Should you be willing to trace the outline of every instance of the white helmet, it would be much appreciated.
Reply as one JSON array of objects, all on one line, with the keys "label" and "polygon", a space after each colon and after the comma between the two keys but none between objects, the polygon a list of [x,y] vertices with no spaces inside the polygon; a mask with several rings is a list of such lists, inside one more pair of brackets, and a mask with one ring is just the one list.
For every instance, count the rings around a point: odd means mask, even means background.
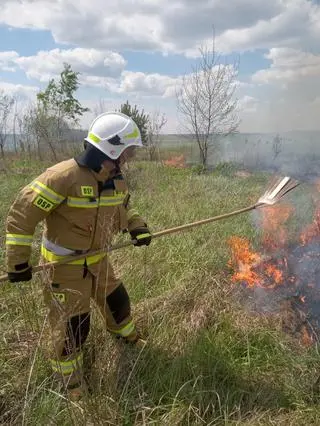
[{"label": "white helmet", "polygon": [[114,160],[118,159],[122,152],[129,146],[137,146],[141,147],[143,146],[139,129],[135,122],[128,116],[119,112],[107,112],[98,116],[92,123],[89,130],[88,135],[85,139],[87,142],[94,146],[105,154],[110,158]]}]

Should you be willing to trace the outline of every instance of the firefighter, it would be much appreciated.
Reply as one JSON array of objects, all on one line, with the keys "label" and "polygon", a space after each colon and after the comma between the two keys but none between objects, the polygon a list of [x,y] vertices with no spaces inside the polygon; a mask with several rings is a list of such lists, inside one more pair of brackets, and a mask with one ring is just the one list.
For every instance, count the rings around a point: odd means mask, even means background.
[{"label": "firefighter", "polygon": [[43,220],[45,224],[41,247],[42,262],[57,261],[69,256],[89,253],[84,259],[71,261],[43,273],[44,289],[44,300],[47,307],[53,349],[50,358],[52,369],[67,389],[79,390],[83,381],[82,371],[83,361],[83,346],[90,330],[90,299],[94,300],[104,317],[106,329],[115,336],[133,344],[138,341],[139,336],[132,318],[129,297],[124,285],[115,274],[106,254],[90,255],[89,252],[109,246],[114,235],[120,231],[129,232],[136,246],[149,245],[151,241],[151,235],[145,222],[129,204],[128,188],[121,172],[121,167],[133,154],[134,148],[142,146],[140,131],[135,122],[129,117],[119,112],[108,112],[100,115],[94,120],[85,139],[85,149],[79,156],[59,163],[49,168],[36,178],[19,193],[9,211],[6,227],[6,259],[8,275],[11,282],[29,281],[32,277],[32,268],[30,264],[31,246],[36,225]]}]

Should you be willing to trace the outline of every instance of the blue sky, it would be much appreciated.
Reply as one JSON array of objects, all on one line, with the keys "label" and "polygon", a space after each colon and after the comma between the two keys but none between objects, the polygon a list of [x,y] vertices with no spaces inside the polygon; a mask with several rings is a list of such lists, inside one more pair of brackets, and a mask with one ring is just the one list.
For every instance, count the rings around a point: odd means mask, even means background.
[{"label": "blue sky", "polygon": [[179,132],[181,120],[177,115],[175,94],[181,83],[181,76],[192,73],[192,67],[198,60],[199,45],[208,45],[212,36],[212,26],[215,26],[215,45],[224,61],[232,63],[235,58],[240,57],[237,95],[241,120],[240,130],[253,132],[313,129],[319,129],[320,89],[320,58],[318,41],[320,37],[320,2],[305,0],[257,0],[253,3],[248,0],[153,0],[148,2],[124,0],[117,3],[104,0],[36,0],[2,0],[0,20],[0,88],[6,93],[20,96],[22,103],[34,101],[36,92],[45,87],[50,78],[57,78],[65,62],[70,63],[73,69],[81,73],[81,86],[77,95],[83,104],[92,109],[84,118],[81,125],[86,128],[100,107],[99,102],[107,109],[117,108],[126,99],[141,106],[150,113],[158,109],[167,115],[168,121],[165,131],[170,132]]}]

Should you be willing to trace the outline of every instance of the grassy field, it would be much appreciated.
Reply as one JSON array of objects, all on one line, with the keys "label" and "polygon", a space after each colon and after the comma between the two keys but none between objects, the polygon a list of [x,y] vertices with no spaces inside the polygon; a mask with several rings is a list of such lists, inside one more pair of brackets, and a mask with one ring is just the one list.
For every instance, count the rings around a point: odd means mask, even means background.
[{"label": "grassy field", "polygon": [[[79,405],[68,401],[56,388],[42,350],[46,332],[45,312],[41,297],[41,282],[37,275],[32,282],[21,286],[4,284],[0,288],[0,424],[27,425],[309,425],[320,425],[319,386],[316,382],[319,374],[319,355],[317,347],[303,348],[291,337],[282,332],[280,316],[267,317],[246,311],[240,304],[239,287],[231,282],[227,265],[230,255],[227,242],[231,235],[245,236],[255,244],[259,237],[248,214],[183,233],[157,239],[147,248],[127,248],[112,254],[113,263],[126,284],[132,299],[134,314],[141,330],[149,339],[144,350],[132,349],[113,341],[103,328],[102,321],[93,305],[93,324],[85,352],[86,373],[91,389]],[[224,167],[204,176],[191,169],[176,169],[141,161],[130,165],[127,172],[134,205],[144,216],[153,232],[248,206],[260,196],[266,185],[266,175],[236,176],[232,168]],[[20,160],[13,163],[10,173],[0,175],[0,222],[3,236],[6,213],[18,190],[44,169],[44,164]],[[38,258],[39,229],[34,248],[34,264]]]}]

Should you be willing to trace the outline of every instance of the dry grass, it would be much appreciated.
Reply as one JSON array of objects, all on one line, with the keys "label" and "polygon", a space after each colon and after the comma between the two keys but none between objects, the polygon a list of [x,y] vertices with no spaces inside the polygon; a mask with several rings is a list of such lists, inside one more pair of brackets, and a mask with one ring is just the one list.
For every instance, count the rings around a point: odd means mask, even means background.
[{"label": "dry grass", "polygon": [[[299,346],[295,340],[282,332],[282,320],[280,316],[264,317],[244,308],[241,299],[246,295],[231,282],[226,264],[230,255],[226,241],[232,235],[244,235],[254,242],[258,237],[249,216],[245,215],[219,224],[208,225],[186,233],[157,239],[147,248],[127,248],[112,254],[113,261],[127,286],[132,299],[134,314],[139,327],[148,340],[147,347],[133,349],[113,340],[104,330],[101,318],[93,306],[93,325],[86,347],[85,358],[86,374],[90,389],[80,405],[71,403],[58,388],[52,377],[43,353],[45,313],[41,297],[41,283],[38,278],[21,287],[5,284],[0,288],[0,324],[2,333],[0,343],[0,423],[18,425],[216,425],[315,425],[320,423],[317,347],[307,349]],[[142,162],[130,166],[127,172],[131,187],[133,203],[144,215],[153,231],[226,212],[251,204],[264,190],[265,176],[235,176],[233,172],[198,175],[189,170],[178,170]],[[23,174],[12,175],[9,180],[0,184],[3,203],[1,207],[3,225],[6,211],[16,191],[37,173],[37,166]],[[16,162],[15,167],[26,167]]]}]

